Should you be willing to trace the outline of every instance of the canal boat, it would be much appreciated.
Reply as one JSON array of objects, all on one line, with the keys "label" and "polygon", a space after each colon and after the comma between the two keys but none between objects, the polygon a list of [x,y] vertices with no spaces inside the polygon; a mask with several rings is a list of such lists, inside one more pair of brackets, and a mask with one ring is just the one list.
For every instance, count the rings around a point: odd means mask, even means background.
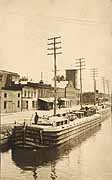
[{"label": "canal boat", "polygon": [[101,117],[100,113],[94,113],[91,111],[92,113],[89,115],[85,115],[85,112],[83,111],[73,111],[69,113],[59,114],[55,116],[51,116],[44,118],[39,118],[38,123],[39,124],[33,124],[35,123],[30,124],[26,124],[22,125],[21,126],[16,124],[13,129],[13,139],[13,145],[17,147],[36,148],[52,147],[60,145],[76,137],[80,137],[80,135],[81,135],[94,127],[101,125]]},{"label": "canal boat", "polygon": [[109,117],[111,114],[111,108],[109,104],[105,104],[107,105],[97,106],[97,112],[99,112],[101,116],[102,121]]}]

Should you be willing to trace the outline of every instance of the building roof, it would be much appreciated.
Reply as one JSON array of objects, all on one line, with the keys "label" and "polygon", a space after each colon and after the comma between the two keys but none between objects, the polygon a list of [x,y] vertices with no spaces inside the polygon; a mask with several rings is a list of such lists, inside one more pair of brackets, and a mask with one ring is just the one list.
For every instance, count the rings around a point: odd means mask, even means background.
[{"label": "building roof", "polygon": [[42,88],[40,87],[45,88],[52,88],[51,84],[38,83],[29,82],[28,81],[27,86],[33,87],[37,88],[35,87],[40,88],[38,87]]},{"label": "building roof", "polygon": [[68,68],[70,69],[66,69],[66,71],[78,71],[78,69],[74,68]]},{"label": "building roof", "polygon": [[17,76],[21,76],[17,73],[8,71],[2,70],[0,70],[0,73],[9,74],[16,75]]},{"label": "building roof", "polygon": [[6,86],[1,88],[4,90],[14,90],[15,91],[22,90],[22,86]]},{"label": "building roof", "polygon": [[40,98],[38,99],[46,102],[54,102],[54,98],[52,97],[48,98]]},{"label": "building roof", "polygon": [[9,86],[6,86],[1,89],[10,90],[22,90],[22,88],[27,87],[31,87],[36,89],[37,88],[44,88],[48,89],[46,88],[50,89],[48,88],[53,89],[53,87],[49,84],[44,84],[38,83],[28,82],[26,83],[22,84],[24,83],[20,84],[22,83],[16,83],[18,84],[13,83]]},{"label": "building roof", "polygon": [[[41,100],[47,102],[54,102],[54,97],[49,97],[51,98],[38,98]],[[67,98],[66,98],[61,98],[62,101],[66,101],[67,102],[71,100]]]},{"label": "building roof", "polygon": [[65,98],[61,98],[61,100],[66,102],[71,101],[71,99]]}]

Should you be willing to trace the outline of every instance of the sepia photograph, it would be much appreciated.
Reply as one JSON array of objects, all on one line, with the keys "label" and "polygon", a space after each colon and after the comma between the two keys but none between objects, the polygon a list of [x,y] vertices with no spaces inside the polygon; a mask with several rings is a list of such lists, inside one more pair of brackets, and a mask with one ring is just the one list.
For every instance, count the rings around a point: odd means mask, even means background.
[{"label": "sepia photograph", "polygon": [[112,79],[112,0],[31,0],[0,0],[0,179],[4,180],[112,180]]}]

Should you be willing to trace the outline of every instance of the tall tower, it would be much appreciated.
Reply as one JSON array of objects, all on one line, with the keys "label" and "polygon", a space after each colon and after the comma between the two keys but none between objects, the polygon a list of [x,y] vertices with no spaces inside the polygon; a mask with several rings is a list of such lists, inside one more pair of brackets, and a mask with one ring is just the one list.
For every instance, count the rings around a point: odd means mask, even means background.
[{"label": "tall tower", "polygon": [[78,84],[78,70],[76,69],[67,69],[66,72],[66,80],[68,81],[72,81],[72,82],[74,86],[74,88],[77,88]]}]

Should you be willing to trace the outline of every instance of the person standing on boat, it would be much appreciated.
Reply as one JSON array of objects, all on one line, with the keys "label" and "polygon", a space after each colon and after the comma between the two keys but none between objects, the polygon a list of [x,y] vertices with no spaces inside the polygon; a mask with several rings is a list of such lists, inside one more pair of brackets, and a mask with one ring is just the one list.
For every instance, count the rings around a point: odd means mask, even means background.
[{"label": "person standing on boat", "polygon": [[36,111],[34,119],[34,123],[37,124],[38,122],[39,117],[37,113]]}]

